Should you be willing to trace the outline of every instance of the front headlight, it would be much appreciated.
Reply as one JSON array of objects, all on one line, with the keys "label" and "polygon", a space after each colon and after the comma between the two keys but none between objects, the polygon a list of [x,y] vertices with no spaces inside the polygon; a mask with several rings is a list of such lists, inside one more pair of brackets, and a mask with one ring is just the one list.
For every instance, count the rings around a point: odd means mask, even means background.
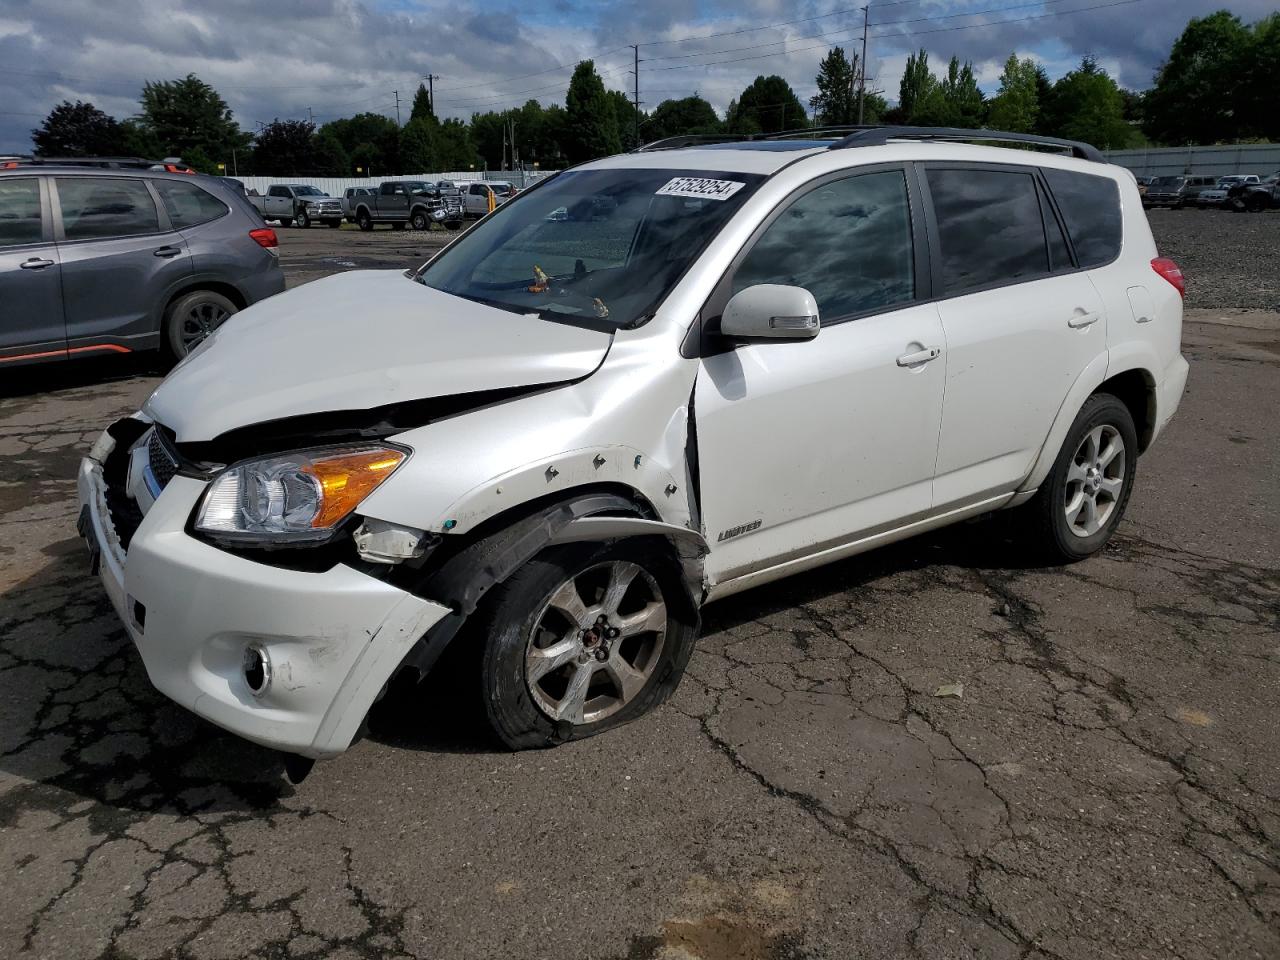
[{"label": "front headlight", "polygon": [[199,505],[194,528],[217,539],[242,542],[271,543],[312,542],[327,540],[342,521],[407,459],[408,453],[399,447],[379,445],[305,451],[248,461],[228,467],[214,479]]}]

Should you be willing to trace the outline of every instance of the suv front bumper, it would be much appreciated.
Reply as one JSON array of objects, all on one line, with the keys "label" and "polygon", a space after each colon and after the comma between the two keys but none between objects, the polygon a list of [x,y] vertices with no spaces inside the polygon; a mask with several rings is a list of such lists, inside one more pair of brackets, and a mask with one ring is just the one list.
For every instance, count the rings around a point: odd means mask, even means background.
[{"label": "suv front bumper", "polygon": [[[336,756],[349,746],[381,690],[413,644],[450,610],[422,599],[340,563],[322,574],[287,570],[244,559],[189,536],[184,529],[206,482],[175,475],[137,526],[125,548],[109,507],[102,464],[85,457],[77,474],[82,532],[97,555],[104,588],[140,654],[152,684],[163,694],[201,717],[258,744],[313,758]],[[249,645],[264,652],[270,663],[270,684],[255,696],[244,675],[243,657]]]}]

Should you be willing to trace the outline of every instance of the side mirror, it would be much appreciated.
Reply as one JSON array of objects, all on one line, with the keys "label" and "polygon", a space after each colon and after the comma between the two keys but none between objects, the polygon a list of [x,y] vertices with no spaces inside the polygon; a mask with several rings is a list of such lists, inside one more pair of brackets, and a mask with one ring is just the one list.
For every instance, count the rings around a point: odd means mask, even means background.
[{"label": "side mirror", "polygon": [[772,284],[759,284],[741,290],[728,301],[722,314],[720,331],[723,336],[751,339],[781,339],[798,340],[811,339],[817,336],[820,328],[819,312],[815,297],[803,287]]}]

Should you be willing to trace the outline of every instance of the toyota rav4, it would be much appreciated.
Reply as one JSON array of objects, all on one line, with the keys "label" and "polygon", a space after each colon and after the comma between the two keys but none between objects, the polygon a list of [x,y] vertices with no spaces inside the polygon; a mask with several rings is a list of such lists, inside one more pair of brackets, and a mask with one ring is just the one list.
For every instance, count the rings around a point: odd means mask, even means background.
[{"label": "toyota rav4", "polygon": [[[109,595],[158,690],[239,736],[309,759],[339,755],[359,736],[371,706],[399,674],[425,675],[450,643],[475,644],[486,713],[499,739],[515,749],[591,736],[639,717],[671,694],[691,656],[703,604],[931,529],[1005,508],[1021,511],[1020,529],[1058,563],[1096,554],[1121,522],[1139,462],[1177,408],[1189,368],[1180,353],[1182,274],[1156,251],[1133,176],[1083,144],[973,131],[890,128],[734,142],[666,142],[561,172],[503,205],[418,270],[352,272],[311,283],[234,315],[172,372],[136,414],[109,427],[80,465],[81,526]],[[1055,153],[975,144],[973,140],[1053,147]]]}]

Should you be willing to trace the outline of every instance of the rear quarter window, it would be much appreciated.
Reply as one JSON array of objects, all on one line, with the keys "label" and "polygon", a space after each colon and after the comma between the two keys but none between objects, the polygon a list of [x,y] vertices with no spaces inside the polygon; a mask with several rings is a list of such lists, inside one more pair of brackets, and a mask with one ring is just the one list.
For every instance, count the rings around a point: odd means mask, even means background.
[{"label": "rear quarter window", "polygon": [[159,194],[173,227],[177,229],[185,228],[209,222],[225,215],[229,210],[228,206],[195,184],[156,179],[152,183]]},{"label": "rear quarter window", "polygon": [[1098,267],[1114,261],[1119,255],[1122,241],[1122,221],[1118,187],[1112,178],[1046,168],[1043,172],[1065,221],[1081,267],[1086,268]]}]

